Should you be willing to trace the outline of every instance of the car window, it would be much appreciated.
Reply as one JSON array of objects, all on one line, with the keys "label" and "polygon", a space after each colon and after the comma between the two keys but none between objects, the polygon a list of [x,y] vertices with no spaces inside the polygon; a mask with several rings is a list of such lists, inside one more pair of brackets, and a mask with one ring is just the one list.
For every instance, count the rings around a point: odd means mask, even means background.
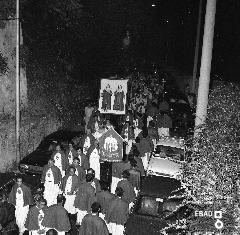
[{"label": "car window", "polygon": [[142,196],[139,202],[138,213],[143,215],[156,216],[160,216],[162,209],[162,202],[153,197],[144,196]]},{"label": "car window", "polygon": [[174,159],[174,160],[183,161],[184,159],[184,150],[182,149],[168,146],[158,145],[155,152],[155,156],[159,156],[163,157],[165,155],[166,157],[170,157]]}]

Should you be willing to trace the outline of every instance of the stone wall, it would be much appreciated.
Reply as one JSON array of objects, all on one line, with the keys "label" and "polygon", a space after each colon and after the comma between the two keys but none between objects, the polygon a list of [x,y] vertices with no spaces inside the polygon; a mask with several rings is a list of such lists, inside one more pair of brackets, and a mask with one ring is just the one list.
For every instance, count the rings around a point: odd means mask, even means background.
[{"label": "stone wall", "polygon": [[[44,137],[53,132],[61,128],[62,125],[58,119],[54,117],[48,116],[37,116],[33,117],[24,118],[21,122],[20,141],[20,153],[21,159],[29,153],[36,149],[36,148]],[[0,172],[4,172],[13,168],[17,165],[16,161],[15,146],[16,141],[15,140],[15,120],[4,120],[6,121],[1,121],[0,126]]]}]

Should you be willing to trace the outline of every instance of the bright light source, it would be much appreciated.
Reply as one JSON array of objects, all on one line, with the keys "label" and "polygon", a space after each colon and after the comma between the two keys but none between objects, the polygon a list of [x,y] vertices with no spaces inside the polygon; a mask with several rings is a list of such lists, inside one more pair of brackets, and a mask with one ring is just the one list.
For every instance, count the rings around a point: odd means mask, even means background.
[{"label": "bright light source", "polygon": [[156,7],[156,4],[154,3],[153,2],[152,7]]}]

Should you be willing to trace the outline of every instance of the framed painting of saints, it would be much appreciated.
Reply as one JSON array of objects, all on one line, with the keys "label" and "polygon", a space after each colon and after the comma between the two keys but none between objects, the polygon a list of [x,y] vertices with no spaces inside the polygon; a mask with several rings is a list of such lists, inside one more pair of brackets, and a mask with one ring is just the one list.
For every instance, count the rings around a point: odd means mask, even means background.
[{"label": "framed painting of saints", "polygon": [[109,114],[115,114],[124,115],[126,110],[127,91],[128,89],[127,85],[128,83],[128,79],[118,80],[114,79],[101,79],[101,85],[99,101],[99,109],[100,113]]}]

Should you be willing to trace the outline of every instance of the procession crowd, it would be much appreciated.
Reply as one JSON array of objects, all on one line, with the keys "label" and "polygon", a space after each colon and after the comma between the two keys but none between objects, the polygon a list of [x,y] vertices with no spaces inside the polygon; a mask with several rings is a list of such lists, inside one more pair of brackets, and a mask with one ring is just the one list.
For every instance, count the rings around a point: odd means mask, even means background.
[{"label": "procession crowd", "polygon": [[[143,77],[142,79],[133,81],[129,104],[125,115],[117,119],[111,119],[111,116],[101,114],[96,106],[89,104],[85,109],[85,136],[70,143],[68,149],[64,150],[59,142],[54,144],[55,150],[42,172],[41,181],[43,188],[43,194],[38,196],[34,201],[30,190],[19,176],[9,196],[8,201],[15,206],[15,215],[20,235],[27,231],[32,235],[39,234],[62,234],[103,235],[107,234],[118,235],[124,234],[124,227],[140,189],[141,177],[145,175],[151,155],[159,138],[169,136],[172,125],[172,120],[169,114],[169,103],[162,96],[164,89],[163,85],[156,86],[154,79],[146,85],[147,79]],[[116,130],[123,140],[123,157],[121,161],[112,162],[111,182],[104,182],[101,178],[101,159],[99,149],[99,138],[110,129]]]}]

